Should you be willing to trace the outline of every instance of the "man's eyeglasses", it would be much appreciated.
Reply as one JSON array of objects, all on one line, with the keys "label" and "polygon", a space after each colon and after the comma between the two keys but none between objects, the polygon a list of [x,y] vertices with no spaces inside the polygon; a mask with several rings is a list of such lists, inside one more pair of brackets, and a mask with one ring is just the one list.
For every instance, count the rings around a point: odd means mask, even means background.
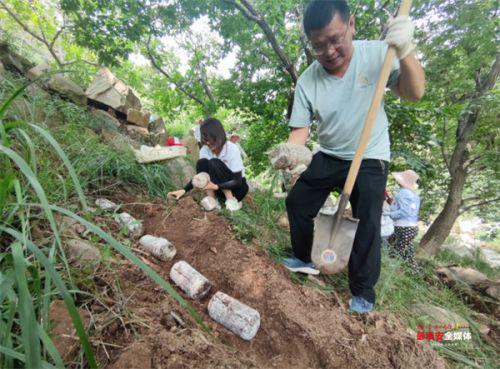
[{"label": "man's eyeglasses", "polygon": [[347,26],[342,36],[338,37],[333,37],[324,44],[319,45],[315,46],[312,45],[312,48],[315,54],[315,55],[320,56],[326,53],[327,50],[332,47],[336,49],[343,45],[347,31],[349,27]]}]

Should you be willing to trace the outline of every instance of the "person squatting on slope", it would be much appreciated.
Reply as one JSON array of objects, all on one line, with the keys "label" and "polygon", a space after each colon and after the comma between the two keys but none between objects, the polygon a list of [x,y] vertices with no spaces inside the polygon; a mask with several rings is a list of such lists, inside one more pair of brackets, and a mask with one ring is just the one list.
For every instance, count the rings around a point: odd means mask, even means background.
[{"label": "person squatting on slope", "polygon": [[[350,165],[355,153],[388,46],[395,46],[399,61],[395,59],[387,86],[398,96],[408,100],[418,100],[423,96],[425,81],[424,71],[416,57],[412,40],[414,25],[407,15],[389,19],[386,41],[352,41],[355,34],[355,20],[345,1],[314,0],[308,5],[303,18],[304,29],[317,59],[301,75],[296,85],[293,107],[289,125],[292,129],[287,143],[304,145],[309,136],[309,128],[314,118],[318,123],[317,129],[320,147],[306,171],[302,173],[286,199],[286,204],[290,225],[291,241],[294,257],[284,260],[284,265],[291,271],[318,274],[319,270],[311,263],[311,252],[313,237],[313,220],[330,192],[343,187]],[[382,103],[371,135],[350,200],[354,216],[360,220],[348,266],[349,284],[352,295],[350,306],[351,311],[364,313],[372,310],[375,302],[374,287],[380,275],[381,253],[380,221],[390,158],[390,147],[387,116]]]},{"label": "person squatting on slope", "polygon": [[420,205],[420,198],[416,192],[419,175],[412,170],[407,170],[403,172],[393,172],[392,175],[400,187],[390,207],[390,216],[394,222],[394,234],[389,242],[393,245],[395,253],[405,261],[411,269],[413,273],[418,273],[420,269],[414,257],[415,252],[413,242],[418,233],[418,216]]},{"label": "person squatting on slope", "polygon": [[[248,192],[248,186],[244,174],[244,168],[240,148],[235,144],[227,140],[226,134],[220,121],[214,118],[207,118],[201,123],[200,127],[201,141],[202,145],[199,155],[200,159],[196,162],[196,173],[204,172],[209,174],[210,180],[207,185],[203,188],[209,197],[220,200],[225,201],[227,209],[231,211],[239,210],[242,206],[241,201]],[[192,180],[186,184],[184,188],[176,191],[169,192],[168,196],[178,199],[193,188]]]}]

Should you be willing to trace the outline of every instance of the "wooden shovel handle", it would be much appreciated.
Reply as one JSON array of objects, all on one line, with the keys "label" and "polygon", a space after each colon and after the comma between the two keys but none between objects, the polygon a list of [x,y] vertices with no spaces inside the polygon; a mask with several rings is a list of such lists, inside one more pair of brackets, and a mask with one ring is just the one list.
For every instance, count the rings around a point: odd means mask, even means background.
[{"label": "wooden shovel handle", "polygon": [[[382,101],[394,58],[396,54],[396,49],[392,46],[388,48],[375,91],[364,125],[364,126],[356,152],[350,167],[343,191],[343,194],[350,196],[361,164],[362,158],[368,142]],[[398,13],[398,15],[408,15],[412,4],[412,0],[402,0]]]}]

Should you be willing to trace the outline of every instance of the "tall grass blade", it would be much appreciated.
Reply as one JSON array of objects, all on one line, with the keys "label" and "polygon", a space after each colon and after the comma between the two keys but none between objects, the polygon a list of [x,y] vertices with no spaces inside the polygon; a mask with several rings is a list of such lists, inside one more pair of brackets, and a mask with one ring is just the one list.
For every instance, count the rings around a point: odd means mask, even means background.
[{"label": "tall grass blade", "polygon": [[3,214],[3,210],[7,204],[7,200],[9,196],[14,185],[15,176],[13,172],[6,172],[8,173],[4,173],[0,179],[0,214]]},{"label": "tall grass blade", "polygon": [[[14,291],[9,288],[12,291],[8,291],[7,294],[12,294],[9,304],[4,306],[2,313],[2,319],[0,319],[0,345],[12,350],[12,329],[16,313],[16,306],[15,299],[17,298]],[[5,355],[0,355],[0,368],[10,368],[14,366],[12,357]]]},{"label": "tall grass blade", "polygon": [[[0,144],[0,153],[4,153],[8,157],[15,163],[29,182],[39,199],[50,225],[64,262],[73,290],[74,289],[69,266],[64,251],[56,222],[45,193],[37,178],[27,163],[14,151]],[[50,258],[53,262],[54,256],[54,252],[51,252]]]},{"label": "tall grass blade", "polygon": [[35,175],[37,174],[36,152],[36,150],[35,145],[27,133],[22,129],[18,129],[17,131],[23,138],[25,140],[30,153],[30,160],[29,162],[31,165],[32,170]]},{"label": "tall grass blade", "polygon": [[2,122],[0,118],[0,139],[2,140],[2,144],[7,145],[8,143],[7,133],[3,123]]},{"label": "tall grass blade", "polygon": [[94,357],[88,337],[82,322],[75,305],[74,301],[64,283],[52,263],[38,247],[38,246],[28,239],[25,238],[24,235],[13,229],[0,225],[0,231],[5,232],[9,234],[18,240],[26,244],[26,247],[34,254],[36,258],[44,267],[46,272],[50,275],[61,294],[73,323],[89,366],[93,369],[97,369],[97,364]]},{"label": "tall grass blade", "polygon": [[39,323],[37,327],[38,328],[38,332],[39,336],[43,343],[44,347],[47,351],[55,364],[56,368],[64,369],[65,367],[64,363],[61,357],[54,344],[47,333]]},{"label": "tall grass blade", "polygon": [[439,351],[444,355],[447,356],[453,360],[460,362],[467,365],[468,367],[473,368],[478,368],[478,369],[482,368],[482,366],[468,359],[468,358],[461,354],[445,346],[438,346],[437,349]]},{"label": "tall grass blade", "polygon": [[72,178],[74,185],[76,191],[83,209],[86,213],[88,210],[88,206],[80,182],[78,178],[75,170],[73,166],[61,147],[55,139],[51,136],[49,132],[34,124],[28,124],[32,128],[51,144],[67,168],[71,178]]},{"label": "tall grass blade", "polygon": [[[11,357],[20,361],[25,362],[26,360],[24,355],[18,352],[4,346],[0,345],[0,352]],[[52,365],[44,361],[41,361],[41,365],[35,368],[50,369],[54,369],[56,368]],[[26,368],[30,368],[32,367],[26,366]]]},{"label": "tall grass blade", "polygon": [[[32,289],[38,292],[38,297],[41,301],[40,314],[41,321],[43,322],[46,329],[49,329],[49,320],[50,296],[50,292],[52,288],[52,281],[50,276],[45,277],[45,293],[42,295],[40,292],[40,278],[35,278],[39,283],[33,284]],[[15,179],[15,189],[17,200],[17,206],[22,209],[26,207],[25,201],[19,180]],[[23,210],[17,212],[22,228],[22,234],[27,235],[29,231],[29,225],[25,218]],[[54,260],[56,248],[55,240],[49,252],[50,260]]]},{"label": "tall grass blade", "polygon": [[28,288],[26,276],[26,267],[23,253],[22,246],[19,242],[14,242],[11,247],[13,258],[19,302],[18,304],[19,312],[19,318],[21,329],[23,346],[25,354],[25,363],[28,368],[37,368],[41,367],[41,350],[40,342],[37,330],[37,324],[32,298]]}]

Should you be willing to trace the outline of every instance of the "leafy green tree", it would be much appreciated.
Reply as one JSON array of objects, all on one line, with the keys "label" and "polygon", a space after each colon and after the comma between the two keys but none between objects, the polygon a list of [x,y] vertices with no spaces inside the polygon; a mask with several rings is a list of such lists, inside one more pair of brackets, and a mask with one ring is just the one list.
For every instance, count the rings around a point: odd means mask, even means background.
[{"label": "leafy green tree", "polygon": [[75,68],[77,63],[80,67],[84,64],[89,64],[96,67],[94,55],[84,48],[78,46],[74,43],[70,31],[71,25],[68,21],[67,17],[63,16],[58,1],[51,0],[41,1],[0,0],[0,20],[2,20],[2,25],[0,29],[5,27],[4,32],[17,27],[31,37],[35,43],[42,45],[59,68],[71,66]]},{"label": "leafy green tree", "polygon": [[[76,41],[97,51],[101,60],[111,63],[121,60],[132,51],[142,50],[165,79],[165,85],[172,86],[200,106],[207,115],[218,105],[250,112],[254,118],[248,125],[249,137],[245,146],[255,173],[265,170],[267,163],[264,153],[274,144],[285,139],[288,132],[286,124],[293,101],[293,91],[298,76],[313,60],[306,37],[301,29],[301,18],[306,1],[288,0],[278,2],[238,0],[180,0],[175,2],[111,0],[95,2],[91,1],[61,0],[62,7],[74,26],[73,30],[82,36]],[[498,49],[495,36],[498,2],[493,0],[436,0],[416,0],[411,14],[417,23],[418,52],[424,63],[428,78],[426,98],[419,103],[404,103],[389,94],[385,101],[391,122],[390,130],[394,155],[393,169],[401,169],[411,167],[419,171],[422,177],[425,215],[444,209],[422,240],[422,245],[433,254],[443,242],[457,217],[463,212],[495,205],[498,185],[497,173],[498,159],[494,149],[498,135],[494,117],[498,117],[497,62]],[[162,49],[162,37],[187,33],[194,20],[207,16],[211,29],[221,35],[223,42],[215,48],[190,40],[182,45],[191,55],[188,71],[182,74],[175,55]],[[394,13],[399,2],[392,0],[380,1],[354,0],[349,2],[356,17],[356,39],[376,39],[382,32],[388,13]],[[231,50],[236,56],[236,65],[229,79],[217,78],[207,72]]]},{"label": "leafy green tree", "polygon": [[[446,178],[447,195],[444,206],[422,239],[421,245],[426,252],[435,254],[448,235],[457,217],[462,213],[476,207],[498,203],[498,155],[495,149],[495,145],[498,139],[498,112],[499,100],[497,80],[500,69],[500,63],[496,33],[498,25],[498,2],[493,0],[460,0],[456,1],[440,0],[428,5],[427,11],[430,15],[426,34],[421,42],[427,75],[429,80],[426,97],[427,104],[432,104],[434,108],[428,119],[432,122],[439,141],[439,148],[445,169],[449,174]],[[482,189],[477,189],[477,183],[483,183]],[[439,157],[437,151],[434,156]]]}]

